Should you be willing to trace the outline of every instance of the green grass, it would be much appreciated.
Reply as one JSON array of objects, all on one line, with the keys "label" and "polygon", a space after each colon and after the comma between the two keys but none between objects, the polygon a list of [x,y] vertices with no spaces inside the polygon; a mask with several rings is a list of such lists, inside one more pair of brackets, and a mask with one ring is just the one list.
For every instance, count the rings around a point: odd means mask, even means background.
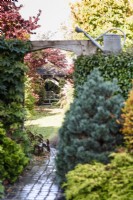
[{"label": "green grass", "polygon": [[38,134],[42,134],[44,137],[44,139],[49,139],[50,140],[55,137],[58,133],[59,127],[53,127],[55,126],[47,127],[40,127],[36,125],[31,125],[27,126],[27,129],[38,135]]},{"label": "green grass", "polygon": [[55,114],[52,114],[51,109],[55,109],[53,106],[52,108],[50,107],[38,106],[38,108],[37,106],[33,112],[32,116],[29,117],[28,120],[34,120],[38,119],[42,117],[53,115]]},{"label": "green grass", "polygon": [[41,134],[43,135],[45,139],[51,139],[58,135],[58,131],[61,126],[61,125],[63,121],[64,116],[64,112],[61,112],[63,111],[59,109],[54,107],[55,108],[47,108],[43,106],[39,107],[37,107],[34,113],[34,117],[33,115],[29,120],[27,120],[25,124],[27,129],[31,131],[33,133],[37,134]]}]

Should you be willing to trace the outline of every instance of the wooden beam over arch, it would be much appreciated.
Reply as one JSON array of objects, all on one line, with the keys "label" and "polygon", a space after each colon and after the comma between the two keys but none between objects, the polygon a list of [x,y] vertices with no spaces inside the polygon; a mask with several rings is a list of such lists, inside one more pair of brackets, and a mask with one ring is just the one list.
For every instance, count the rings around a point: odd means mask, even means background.
[{"label": "wooden beam over arch", "polygon": [[31,52],[44,49],[49,48],[55,48],[64,50],[74,52],[77,56],[82,55],[91,55],[96,53],[97,47],[89,40],[57,40],[49,41],[51,40],[47,41],[41,40],[42,41],[36,40],[38,41],[31,41],[31,47],[30,52]]}]

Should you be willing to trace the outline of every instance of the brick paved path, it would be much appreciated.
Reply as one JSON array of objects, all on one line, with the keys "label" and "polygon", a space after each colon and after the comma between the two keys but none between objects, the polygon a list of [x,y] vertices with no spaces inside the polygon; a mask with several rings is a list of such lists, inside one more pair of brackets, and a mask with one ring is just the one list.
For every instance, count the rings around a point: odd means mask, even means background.
[{"label": "brick paved path", "polygon": [[4,200],[60,200],[58,199],[63,200],[62,194],[60,190],[56,184],[55,179],[55,165],[54,160],[56,151],[54,150],[56,149],[51,149],[51,153],[50,157],[46,160],[40,165],[34,165],[30,171],[22,177],[22,178],[17,185],[16,183],[15,185],[8,193]]}]

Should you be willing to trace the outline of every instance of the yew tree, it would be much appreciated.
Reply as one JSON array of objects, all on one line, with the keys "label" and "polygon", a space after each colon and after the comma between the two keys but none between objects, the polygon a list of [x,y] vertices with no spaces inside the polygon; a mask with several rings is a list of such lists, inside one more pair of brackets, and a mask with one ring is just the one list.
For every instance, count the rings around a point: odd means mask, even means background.
[{"label": "yew tree", "polygon": [[[121,28],[126,33],[128,40],[128,42],[132,40],[133,36],[133,1],[129,0],[101,0],[103,1],[95,0],[82,0],[82,1],[71,4],[71,11],[73,19],[73,27],[78,26],[84,30],[92,36],[95,37],[99,36],[100,34],[113,27]],[[78,35],[74,33],[74,37],[77,38],[82,38],[83,34],[79,36],[79,33]]]},{"label": "yew tree", "polygon": [[32,31],[39,27],[38,23],[40,14],[41,14],[41,10],[40,9],[36,17],[30,17],[28,18],[30,19],[26,20],[21,16],[19,12],[22,7],[22,5],[18,6],[17,7],[17,3],[16,5],[17,0],[1,0],[0,3],[0,28],[4,34],[6,38],[13,38],[24,39],[28,39],[30,34],[31,34],[35,33]]}]

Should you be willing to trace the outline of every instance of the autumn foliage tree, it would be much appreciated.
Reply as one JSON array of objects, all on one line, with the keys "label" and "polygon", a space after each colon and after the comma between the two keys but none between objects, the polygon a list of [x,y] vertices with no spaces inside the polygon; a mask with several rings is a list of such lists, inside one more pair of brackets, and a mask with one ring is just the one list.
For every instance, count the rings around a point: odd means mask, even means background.
[{"label": "autumn foliage tree", "polygon": [[[29,69],[28,76],[31,78],[32,82],[32,87],[34,91],[34,96],[39,88],[37,88],[42,86],[40,85],[44,85],[44,81],[43,80],[37,72],[37,68],[38,68],[48,63],[51,63],[52,67],[54,66],[57,67],[67,73],[67,68],[68,64],[67,62],[66,55],[61,50],[57,49],[48,48],[41,51],[38,51],[30,53],[25,56],[25,63],[28,65]],[[69,71],[68,72],[69,74]]]},{"label": "autumn foliage tree", "polygon": [[124,135],[125,139],[128,149],[133,151],[133,89],[131,89],[128,96],[128,99],[126,100],[124,108],[122,109],[122,113],[123,112],[121,116],[122,116],[123,123],[122,123],[123,125],[122,132]]},{"label": "autumn foliage tree", "polygon": [[6,38],[13,38],[24,39],[28,39],[30,34],[31,34],[35,33],[32,31],[39,27],[38,23],[40,14],[41,14],[41,10],[40,9],[36,17],[30,17],[29,20],[25,20],[20,14],[19,12],[22,7],[22,5],[18,6],[16,4],[17,0],[1,0],[0,3],[0,28],[4,34]]},{"label": "autumn foliage tree", "polygon": [[66,55],[64,53],[63,54],[61,50],[57,49],[47,48],[49,49],[45,49],[41,51],[38,51],[30,53],[25,56],[25,63],[29,66],[30,70],[29,75],[33,77],[34,76],[36,75],[36,69],[49,62],[60,68],[64,69],[65,71],[67,64]]},{"label": "autumn foliage tree", "polygon": [[[82,1],[71,4],[71,11],[73,19],[73,24],[74,26],[78,26],[80,27],[92,36],[95,37],[99,36],[100,34],[113,27],[121,28],[126,34],[128,39],[128,43],[130,41],[131,43],[133,36],[133,19],[132,21],[133,15],[133,1],[129,0],[101,0],[103,1],[95,0],[82,0]],[[80,38],[78,37],[80,36],[75,33],[74,34],[75,39],[76,38]],[[83,37],[83,33],[81,36],[80,37]]]}]

